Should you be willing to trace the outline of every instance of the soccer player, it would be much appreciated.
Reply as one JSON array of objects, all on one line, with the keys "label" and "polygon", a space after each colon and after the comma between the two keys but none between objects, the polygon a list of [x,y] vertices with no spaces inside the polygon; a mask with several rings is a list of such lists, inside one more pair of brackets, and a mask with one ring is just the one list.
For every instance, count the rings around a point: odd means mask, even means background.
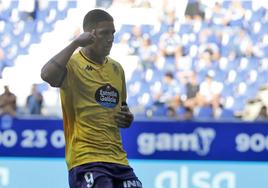
[{"label": "soccer player", "polygon": [[[122,142],[120,134],[120,128],[128,128],[131,124],[133,120],[133,114],[130,112],[126,102],[126,89],[124,71],[120,64],[108,56],[111,49],[114,37],[115,29],[112,16],[104,10],[99,9],[95,9],[88,12],[84,18],[83,23],[83,28],[84,32],[75,39],[66,47],[47,62],[43,67],[41,71],[41,77],[52,86],[60,88],[65,137],[66,143],[66,160],[69,172],[69,184],[71,188],[139,188],[143,186],[128,163],[126,153],[122,147]],[[75,50],[79,48],[79,52]]]}]

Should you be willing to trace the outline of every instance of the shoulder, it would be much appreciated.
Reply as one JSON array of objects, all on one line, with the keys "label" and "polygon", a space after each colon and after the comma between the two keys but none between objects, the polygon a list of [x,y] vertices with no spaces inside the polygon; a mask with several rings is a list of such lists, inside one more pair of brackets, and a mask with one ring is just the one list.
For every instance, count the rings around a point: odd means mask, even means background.
[{"label": "shoulder", "polygon": [[68,71],[73,70],[77,70],[75,69],[79,68],[80,65],[84,63],[81,62],[83,61],[79,52],[75,52],[70,58],[68,63],[67,65],[67,69]]},{"label": "shoulder", "polygon": [[108,62],[111,63],[119,64],[120,66],[120,63],[114,59],[108,56],[106,57]]},{"label": "shoulder", "polygon": [[123,70],[123,68],[121,64],[117,61],[110,57],[106,57],[108,62],[108,63],[113,64],[111,65],[118,67],[122,72]]},{"label": "shoulder", "polygon": [[74,64],[73,63],[81,60],[81,54],[80,56],[79,52],[75,52],[71,57],[69,61],[70,64]]}]

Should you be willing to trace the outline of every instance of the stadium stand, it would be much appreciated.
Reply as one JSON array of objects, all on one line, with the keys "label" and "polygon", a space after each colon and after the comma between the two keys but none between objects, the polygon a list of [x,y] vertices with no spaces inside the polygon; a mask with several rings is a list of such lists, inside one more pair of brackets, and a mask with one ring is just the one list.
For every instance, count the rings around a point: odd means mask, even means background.
[{"label": "stadium stand", "polygon": [[[183,15],[187,7],[187,1],[179,1],[182,6],[167,6],[151,1],[147,1],[146,6],[139,4],[126,5],[115,0],[107,10],[115,17],[117,30],[115,37],[115,43],[110,55],[120,61],[125,69],[126,73],[128,92],[128,103],[135,114],[142,117],[151,116],[172,116],[169,118],[182,118],[185,112],[184,103],[187,98],[186,94],[185,85],[190,74],[197,73],[199,86],[204,80],[207,74],[211,74],[213,85],[220,85],[221,89],[218,98],[220,105],[212,108],[213,103],[210,99],[204,104],[196,104],[196,108],[193,112],[193,118],[225,119],[254,119],[254,115],[248,115],[248,106],[254,111],[258,111],[259,107],[252,105],[253,100],[268,104],[267,99],[261,93],[266,91],[268,80],[268,44],[267,40],[268,10],[264,3],[249,1],[222,1],[212,2],[200,1],[202,10],[195,14]],[[94,3],[71,0],[59,1],[40,1],[39,8],[35,9],[36,16],[21,20],[19,8],[19,1],[8,1],[2,0],[0,17],[1,49],[4,55],[0,55],[2,75],[1,85],[8,84],[18,96],[18,106],[23,107],[26,96],[32,83],[37,83],[44,96],[45,107],[43,111],[44,116],[55,115],[60,116],[58,90],[50,87],[43,83],[39,78],[40,68],[48,59],[52,55],[61,48],[80,32],[81,25],[80,21],[83,15],[90,7],[95,7]],[[180,102],[175,106],[169,103],[162,105],[155,105],[155,93],[164,91],[166,85],[163,81],[164,74],[170,70],[175,76],[176,82],[180,86],[176,93],[180,96]],[[57,37],[57,45],[52,41]],[[170,107],[175,113],[170,114]],[[215,92],[213,87],[211,93]]]}]

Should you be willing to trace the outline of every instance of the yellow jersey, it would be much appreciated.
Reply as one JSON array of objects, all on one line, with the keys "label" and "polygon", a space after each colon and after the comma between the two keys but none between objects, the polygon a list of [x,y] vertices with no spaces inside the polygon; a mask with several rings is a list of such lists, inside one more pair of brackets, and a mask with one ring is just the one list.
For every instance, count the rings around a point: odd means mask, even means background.
[{"label": "yellow jersey", "polygon": [[119,63],[108,57],[106,57],[104,64],[97,64],[85,56],[81,50],[79,52],[72,55],[67,65],[67,72],[60,90],[64,127],[64,131],[66,143],[66,160],[68,169],[84,164],[94,162],[107,162],[128,165],[127,155],[122,146],[122,142],[119,128],[115,122],[114,116],[120,109],[121,104],[126,101],[126,90],[124,70]]}]

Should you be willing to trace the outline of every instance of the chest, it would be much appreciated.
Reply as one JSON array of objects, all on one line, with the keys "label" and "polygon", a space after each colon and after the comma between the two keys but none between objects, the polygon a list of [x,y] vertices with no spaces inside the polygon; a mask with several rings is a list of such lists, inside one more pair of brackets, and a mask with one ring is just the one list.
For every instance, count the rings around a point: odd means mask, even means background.
[{"label": "chest", "polygon": [[[76,73],[74,78],[74,83],[76,83],[76,86],[77,90],[88,93],[90,93],[94,94],[97,90],[102,91],[103,91],[103,88],[107,88],[115,91],[120,93],[122,89],[122,85],[123,83],[121,74],[118,67],[116,65],[112,64],[107,65],[100,67],[93,66],[89,65],[85,65],[76,70]],[[109,87],[106,86],[108,85]]]}]

